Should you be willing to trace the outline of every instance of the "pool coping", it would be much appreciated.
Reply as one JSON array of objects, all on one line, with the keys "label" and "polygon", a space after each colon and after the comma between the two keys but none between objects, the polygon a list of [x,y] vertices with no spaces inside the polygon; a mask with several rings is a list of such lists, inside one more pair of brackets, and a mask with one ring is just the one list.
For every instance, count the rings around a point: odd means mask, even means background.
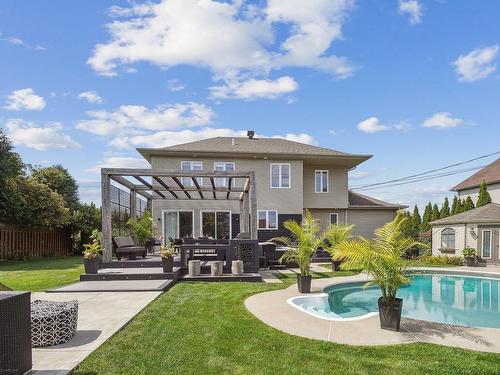
[{"label": "pool coping", "polygon": [[[400,332],[382,330],[379,325],[378,312],[373,316],[355,320],[337,320],[325,319],[309,313],[305,313],[287,302],[290,298],[308,295],[297,292],[297,285],[294,284],[286,288],[257,294],[250,297],[245,301],[246,308],[256,317],[271,327],[293,335],[343,344],[367,346],[391,345],[424,342],[479,351],[500,353],[500,328],[467,327],[403,318]],[[320,295],[325,287],[344,283],[366,281],[370,280],[365,273],[352,276],[317,279],[312,280],[312,295]],[[482,273],[487,273],[482,277],[489,277],[500,278],[500,273],[460,269],[434,268],[419,268],[414,270],[429,273],[449,274],[458,272],[462,276],[478,276]]]}]

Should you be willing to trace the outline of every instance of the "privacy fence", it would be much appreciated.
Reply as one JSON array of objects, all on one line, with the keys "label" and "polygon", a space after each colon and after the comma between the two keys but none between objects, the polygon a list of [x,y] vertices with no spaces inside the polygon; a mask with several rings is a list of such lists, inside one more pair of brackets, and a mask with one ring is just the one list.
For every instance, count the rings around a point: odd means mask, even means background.
[{"label": "privacy fence", "polygon": [[11,226],[0,227],[0,259],[12,259],[28,257],[56,256],[67,255],[71,253],[72,249],[72,241],[70,232],[67,230],[54,230],[43,228],[26,228]]}]

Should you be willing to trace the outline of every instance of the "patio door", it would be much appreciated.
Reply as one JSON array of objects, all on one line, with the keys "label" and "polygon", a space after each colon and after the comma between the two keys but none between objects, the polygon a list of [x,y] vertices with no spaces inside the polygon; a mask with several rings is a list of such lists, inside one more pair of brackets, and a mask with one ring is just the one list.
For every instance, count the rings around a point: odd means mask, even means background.
[{"label": "patio door", "polygon": [[498,262],[500,260],[499,247],[499,229],[492,227],[482,229],[480,237],[481,241],[480,246],[480,255],[483,259],[494,262]]},{"label": "patio door", "polygon": [[192,237],[194,232],[194,228],[193,223],[194,216],[192,211],[164,211],[163,224],[163,232],[165,240],[168,241],[169,237],[173,238],[173,239],[185,237]]},{"label": "patio door", "polygon": [[231,239],[231,215],[230,211],[201,211],[201,231],[200,235],[205,236],[210,238],[221,239]]}]

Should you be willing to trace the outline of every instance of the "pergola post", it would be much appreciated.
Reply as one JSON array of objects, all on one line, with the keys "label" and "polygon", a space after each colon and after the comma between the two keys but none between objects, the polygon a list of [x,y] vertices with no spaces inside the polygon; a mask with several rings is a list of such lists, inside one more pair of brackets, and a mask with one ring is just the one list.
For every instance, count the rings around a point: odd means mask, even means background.
[{"label": "pergola post", "polygon": [[137,194],[135,190],[130,190],[130,217],[132,218],[136,218],[137,216],[137,206],[136,208],[137,202]]},{"label": "pergola post", "polygon": [[243,198],[240,202],[240,232],[249,233],[250,235],[249,216],[249,198],[248,193],[244,193]]},{"label": "pergola post", "polygon": [[251,170],[250,175],[249,191],[250,199],[250,218],[251,238],[253,239],[257,239],[257,198],[256,189],[255,172]]},{"label": "pergola post", "polygon": [[102,218],[103,244],[103,262],[111,262],[112,258],[112,213],[111,209],[110,182],[110,176],[105,170],[101,170],[101,196]]}]

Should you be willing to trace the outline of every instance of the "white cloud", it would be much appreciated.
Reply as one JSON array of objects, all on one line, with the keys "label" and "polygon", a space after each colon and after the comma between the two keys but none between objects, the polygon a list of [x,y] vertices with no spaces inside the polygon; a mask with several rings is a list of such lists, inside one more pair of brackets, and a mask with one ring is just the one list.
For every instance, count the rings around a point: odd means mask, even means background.
[{"label": "white cloud", "polygon": [[100,173],[101,168],[150,168],[149,163],[145,159],[141,158],[128,157],[116,156],[112,156],[110,157],[106,157],[100,161],[94,166],[90,168],[86,169],[87,172]]},{"label": "white cloud", "polygon": [[104,101],[103,100],[98,94],[96,91],[85,91],[87,92],[83,92],[78,95],[78,98],[83,99],[90,103],[95,103],[100,104]]},{"label": "white cloud", "polygon": [[399,0],[399,14],[405,14],[409,15],[410,19],[409,20],[411,25],[415,25],[421,23],[422,15],[422,4],[417,0]]},{"label": "white cloud", "polygon": [[452,63],[458,76],[459,81],[464,82],[470,82],[479,80],[485,78],[495,72],[496,68],[496,60],[499,54],[500,47],[497,45],[493,45],[487,47],[474,49],[466,55],[461,55]]},{"label": "white cloud", "polygon": [[211,108],[203,104],[189,102],[184,104],[166,105],[160,105],[153,108],[134,105],[124,105],[113,111],[109,111],[103,110],[86,112],[91,119],[78,122],[76,126],[78,129],[102,136],[144,133],[146,131],[159,131],[184,127],[191,127],[207,125],[211,123],[215,115]]},{"label": "white cloud", "polygon": [[47,48],[40,45],[32,45],[28,43],[25,42],[25,41],[18,37],[12,36],[7,36],[3,35],[0,31],[0,41],[2,41],[18,46],[23,47],[26,49],[38,51],[42,51],[47,50]]},{"label": "white cloud", "polygon": [[24,146],[42,151],[50,149],[80,148],[81,146],[68,135],[64,133],[62,124],[58,123],[51,123],[46,126],[38,126],[34,123],[25,121],[21,119],[10,119],[6,121],[5,127],[9,137],[16,146]]},{"label": "white cloud", "polygon": [[[166,147],[178,144],[196,141],[214,137],[246,137],[246,131],[241,131],[225,128],[220,128],[205,127],[194,130],[190,129],[175,131],[162,131],[153,133],[137,135],[117,137],[110,142],[110,145],[119,148],[144,147],[153,147],[157,148]],[[270,138],[282,138],[298,142],[310,144],[316,144],[318,143],[314,137],[305,133],[294,134],[296,133],[289,133],[284,135],[274,135]],[[256,137],[266,137],[261,135],[256,135]]]},{"label": "white cloud", "polygon": [[169,91],[174,92],[181,91],[185,89],[185,85],[180,81],[177,79],[172,79],[167,82],[167,87]]},{"label": "white cloud", "polygon": [[[305,7],[303,0],[270,0],[260,8],[242,0],[227,2],[211,0],[164,0],[155,4],[151,3],[132,6],[128,8],[113,7],[109,14],[123,19],[115,19],[106,26],[110,37],[108,42],[96,45],[88,62],[95,71],[102,75],[115,76],[119,67],[145,61],[164,68],[180,65],[188,65],[207,68],[213,72],[215,80],[227,83],[231,80],[266,79],[272,70],[287,67],[304,67],[326,72],[337,78],[346,78],[352,75],[355,69],[346,58],[333,55],[330,50],[332,43],[342,37],[341,30],[348,13],[354,7],[354,0],[308,0]],[[278,33],[278,26],[284,26],[285,35]]]},{"label": "white cloud", "polygon": [[236,80],[228,82],[224,85],[220,86],[215,86],[210,88],[212,98],[237,99],[252,100],[265,98],[268,99],[276,99],[284,95],[292,93],[298,89],[298,84],[292,77],[284,76],[275,80],[263,79],[250,79],[242,82]]},{"label": "white cloud", "polygon": [[13,91],[8,97],[7,103],[4,107],[5,109],[18,111],[21,110],[42,110],[46,105],[44,98],[35,94],[34,90],[30,88],[25,88],[27,89],[22,89]]},{"label": "white cloud", "polygon": [[382,131],[386,131],[391,129],[391,126],[387,125],[381,124],[378,118],[374,117],[370,117],[358,123],[357,128],[361,131],[367,133],[376,133]]},{"label": "white cloud", "polygon": [[464,123],[463,119],[457,118],[452,117],[451,113],[447,112],[437,112],[428,118],[424,121],[423,126],[429,128],[436,128],[443,129],[456,127]]}]

